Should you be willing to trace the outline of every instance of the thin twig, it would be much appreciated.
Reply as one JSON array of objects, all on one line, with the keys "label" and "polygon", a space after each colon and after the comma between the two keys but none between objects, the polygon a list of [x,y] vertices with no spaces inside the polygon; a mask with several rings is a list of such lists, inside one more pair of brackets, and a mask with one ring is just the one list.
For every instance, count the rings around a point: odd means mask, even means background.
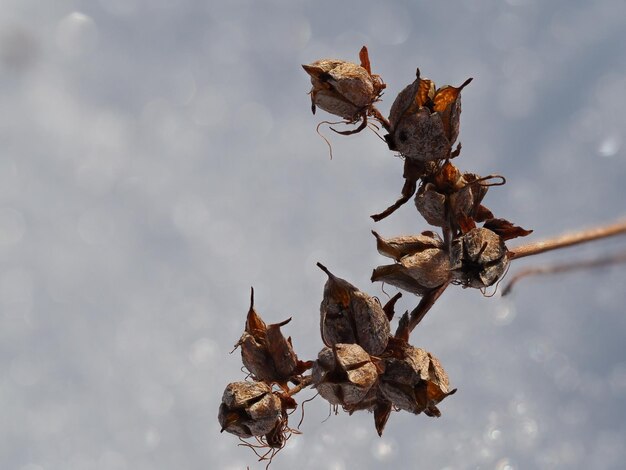
[{"label": "thin twig", "polygon": [[513,249],[508,252],[508,257],[512,260],[534,255],[553,250],[571,246],[595,240],[602,239],[617,235],[626,234],[626,221],[622,221],[611,225],[565,234],[554,238],[519,246]]},{"label": "thin twig", "polygon": [[[410,314],[408,325],[405,326],[410,334],[418,324],[419,324],[426,314],[450,284],[450,280],[445,282],[445,283],[438,287],[433,289],[424,295],[422,297],[419,303]],[[400,330],[403,325],[398,325],[398,331],[396,332],[396,336],[403,333]]]},{"label": "thin twig", "polygon": [[502,296],[508,295],[516,283],[523,278],[534,275],[552,274],[561,273],[584,269],[603,267],[621,263],[626,263],[626,251],[617,254],[596,259],[587,260],[543,266],[529,268],[522,270],[514,275],[502,291]]},{"label": "thin twig", "polygon": [[371,106],[370,111],[370,115],[380,122],[387,132],[391,132],[391,126],[389,122],[375,106]]},{"label": "thin twig", "polygon": [[292,396],[296,394],[308,386],[312,383],[312,377],[313,376],[309,375],[303,377],[299,384],[290,389],[287,393],[288,396]]}]

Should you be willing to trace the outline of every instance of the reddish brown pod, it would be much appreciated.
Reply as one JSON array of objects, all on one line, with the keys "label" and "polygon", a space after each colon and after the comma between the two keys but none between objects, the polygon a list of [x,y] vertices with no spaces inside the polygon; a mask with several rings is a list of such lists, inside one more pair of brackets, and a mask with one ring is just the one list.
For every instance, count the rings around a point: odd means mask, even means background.
[{"label": "reddish brown pod", "polygon": [[315,387],[322,397],[332,404],[347,407],[358,405],[366,396],[376,382],[378,376],[377,369],[368,353],[358,344],[343,344],[339,343],[330,348],[326,347],[319,354],[312,371],[313,382]]},{"label": "reddish brown pod", "polygon": [[397,263],[375,267],[371,279],[373,283],[377,281],[386,283],[420,296],[434,288],[438,287],[447,282],[450,277],[450,267],[449,256],[440,237],[434,232],[428,231],[412,236],[403,236],[386,239],[372,231],[376,238],[378,251],[383,255],[394,259]]},{"label": "reddish brown pod", "polygon": [[267,326],[258,313],[254,310],[254,290],[251,289],[251,302],[246,322],[245,331],[236,345],[241,347],[242,362],[256,380],[272,383],[277,383],[286,389],[286,384],[289,379],[302,373],[310,367],[311,363],[299,361],[291,343],[291,338],[285,338],[280,329],[292,319]]},{"label": "reddish brown pod", "polygon": [[458,137],[459,131],[461,107],[461,90],[471,82],[472,78],[467,79],[459,88],[447,85],[436,90],[434,84],[431,80],[421,77],[418,69],[416,75],[416,80],[400,92],[392,105],[389,118],[390,132],[385,138],[391,151],[397,151],[406,158],[423,162],[445,159],[453,156],[452,147]]},{"label": "reddish brown pod", "polygon": [[347,61],[335,59],[322,59],[307,65],[301,65],[311,78],[312,88],[310,92],[313,114],[317,107],[344,119],[349,123],[361,122],[360,126],[351,131],[338,132],[346,135],[358,132],[364,129],[367,124],[367,117],[372,111],[373,104],[378,101],[382,91],[386,86],[378,75],[372,74],[367,47],[363,46],[360,52],[360,65]]},{"label": "reddish brown pod", "polygon": [[442,415],[436,405],[446,397],[456,392],[456,389],[450,389],[448,376],[437,359],[430,353],[422,349],[414,347],[402,340],[394,338],[383,358],[384,364],[384,371],[379,378],[380,388],[384,396],[397,408],[416,414],[424,413],[432,417],[438,417]]},{"label": "reddish brown pod", "polygon": [[380,354],[385,350],[390,334],[390,327],[387,315],[378,300],[364,293],[348,282],[335,276],[324,265],[316,264],[329,276],[324,288],[324,297],[320,307],[320,326],[322,339],[327,347],[332,347],[339,343],[355,343],[359,345],[368,353],[372,355]]},{"label": "reddish brown pod", "polygon": [[463,286],[481,289],[492,285],[504,275],[509,262],[507,255],[507,250],[503,238],[491,230],[484,228],[476,228],[452,241],[450,256],[450,263],[454,279]]},{"label": "reddish brown pod", "polygon": [[269,385],[261,382],[235,382],[229,384],[224,391],[218,415],[218,419],[221,426],[221,432],[225,431],[243,438],[248,438],[254,436],[262,436],[271,432],[280,423],[282,410],[281,402],[277,395],[273,394]]}]

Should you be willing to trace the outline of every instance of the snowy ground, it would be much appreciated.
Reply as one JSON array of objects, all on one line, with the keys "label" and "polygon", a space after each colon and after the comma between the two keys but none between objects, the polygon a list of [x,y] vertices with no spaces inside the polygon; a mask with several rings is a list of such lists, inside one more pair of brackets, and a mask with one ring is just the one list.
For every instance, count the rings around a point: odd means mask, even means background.
[{"label": "snowy ground", "polygon": [[[0,5],[0,421],[0,468],[11,470],[263,469],[232,435],[220,435],[216,413],[225,384],[242,378],[238,353],[229,354],[242,331],[251,284],[255,287],[257,309],[269,323],[294,316],[286,328],[301,358],[313,359],[319,350],[318,311],[325,275],[314,266],[317,260],[372,295],[386,296],[368,280],[373,267],[386,261],[376,253],[371,228],[388,237],[427,229],[410,203],[379,225],[367,217],[395,200],[402,186],[402,165],[371,132],[343,138],[322,130],[333,142],[333,161],[314,126],[328,115],[310,113],[309,80],[299,65],[325,56],[357,60],[358,49],[367,43],[374,70],[389,84],[380,108],[386,113],[396,93],[413,80],[416,66],[439,85],[475,78],[463,94],[460,168],[481,174],[500,173],[508,178],[507,186],[490,190],[485,203],[497,214],[535,231],[534,239],[625,217],[626,139],[626,4],[619,0],[541,2],[537,0],[434,2],[190,0],[1,0]],[[623,469],[626,461],[626,318],[625,265],[524,281],[509,300],[455,288],[447,291],[415,333],[412,342],[438,355],[459,393],[441,403],[441,419],[394,413],[381,440],[376,436],[371,414],[332,415],[320,398],[308,404],[302,431],[276,459],[271,469],[334,470],[393,468],[452,469]],[[614,240],[519,262],[519,266],[597,256],[626,249],[626,240]],[[404,295],[398,310],[412,309],[417,299]]]}]

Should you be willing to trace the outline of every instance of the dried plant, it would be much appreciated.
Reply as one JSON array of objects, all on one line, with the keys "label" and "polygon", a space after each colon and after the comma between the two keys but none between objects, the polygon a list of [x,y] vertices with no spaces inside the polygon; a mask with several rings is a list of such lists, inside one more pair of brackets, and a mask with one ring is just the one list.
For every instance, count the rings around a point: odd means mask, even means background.
[{"label": "dried plant", "polygon": [[434,229],[423,233],[385,238],[373,231],[378,252],[393,262],[373,268],[371,281],[389,284],[421,298],[414,310],[402,316],[393,335],[390,327],[399,293],[385,305],[318,263],[318,267],[328,275],[320,308],[320,333],[323,347],[315,361],[298,360],[290,338],[285,338],[281,330],[290,320],[267,326],[254,308],[253,292],[243,334],[237,343],[251,380],[229,384],[224,392],[218,415],[221,429],[244,439],[255,438],[258,444],[248,444],[261,459],[269,461],[295,431],[288,426],[289,411],[299,406],[292,396],[310,386],[335,409],[341,408],[348,413],[365,410],[373,413],[375,429],[381,436],[392,411],[403,411],[435,417],[442,415],[437,404],[455,392],[443,367],[433,354],[410,344],[410,334],[450,284],[483,291],[503,278],[512,260],[580,243],[626,233],[624,222],[512,248],[506,244],[512,239],[528,236],[533,232],[495,215],[483,203],[490,187],[505,185],[505,177],[494,174],[483,176],[461,170],[450,161],[461,154],[460,142],[454,149],[460,130],[461,92],[473,79],[467,79],[459,87],[445,86],[438,88],[418,70],[414,81],[403,89],[393,101],[388,119],[375,107],[385,86],[380,76],[372,74],[367,48],[363,47],[359,53],[360,64],[334,59],[324,59],[302,66],[312,79],[310,94],[313,114],[319,108],[343,119],[346,124],[359,124],[355,129],[337,133],[347,135],[363,131],[371,117],[386,130],[385,140],[389,149],[404,158],[404,183],[400,198],[385,210],[371,217],[376,221],[385,218],[413,197],[417,212]]}]

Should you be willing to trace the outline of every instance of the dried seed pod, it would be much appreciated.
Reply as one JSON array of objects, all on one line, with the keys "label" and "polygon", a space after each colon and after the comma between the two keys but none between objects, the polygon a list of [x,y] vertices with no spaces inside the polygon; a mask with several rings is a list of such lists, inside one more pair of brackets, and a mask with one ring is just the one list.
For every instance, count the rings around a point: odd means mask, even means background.
[{"label": "dried seed pod", "polygon": [[448,225],[446,214],[446,197],[443,193],[438,192],[435,185],[431,183],[427,183],[418,190],[415,199],[415,204],[418,211],[424,218],[428,224],[439,227],[443,227]]},{"label": "dried seed pod", "polygon": [[254,436],[262,436],[271,432],[277,425],[281,418],[281,401],[271,390],[270,386],[261,382],[235,382],[229,384],[224,391],[221,404],[219,410],[218,419],[222,428],[221,432],[225,431],[243,438],[248,438]]},{"label": "dried seed pod", "polygon": [[339,343],[355,343],[359,345],[370,354],[375,355],[382,353],[385,349],[390,335],[390,325],[386,314],[378,300],[362,292],[348,282],[335,276],[324,266],[319,263],[317,265],[329,276],[324,288],[324,297],[320,307],[320,326],[322,339],[325,345],[330,347]]},{"label": "dried seed pod", "polygon": [[358,404],[365,398],[371,388],[375,384],[378,375],[377,370],[368,353],[360,346],[356,344],[336,344],[331,348],[325,347],[319,354],[312,371],[313,383],[322,397],[332,404],[347,407]]},{"label": "dried seed pod", "polygon": [[400,92],[392,105],[389,118],[390,132],[385,138],[390,149],[399,152],[407,158],[424,162],[443,159],[450,157],[452,152],[452,147],[458,136],[461,107],[460,92],[472,79],[467,80],[459,87],[445,86],[436,91],[433,81],[420,77],[419,68],[416,74],[416,80]]},{"label": "dried seed pod", "polygon": [[[450,277],[450,266],[448,253],[443,248],[443,243],[437,234],[430,232],[423,232],[420,236],[410,237],[402,237],[386,240],[374,232],[380,253],[395,258],[397,263],[390,265],[385,265],[375,268],[372,274],[371,280],[385,282],[418,295],[423,295],[426,291],[444,284]],[[403,253],[405,255],[399,258],[395,257]]]},{"label": "dried seed pod", "polygon": [[350,122],[355,122],[362,118],[365,119],[373,103],[378,100],[381,93],[385,86],[379,76],[371,73],[367,49],[364,45],[360,53],[361,65],[341,60],[331,59],[322,59],[301,67],[311,76],[312,88],[310,92],[312,104],[312,110],[314,114],[317,107],[343,118]]},{"label": "dried seed pod", "polygon": [[452,241],[450,256],[450,261],[453,277],[464,286],[477,288],[481,289],[492,285],[505,273],[508,264],[507,251],[503,238],[487,228],[475,228]]},{"label": "dried seed pod", "polygon": [[449,383],[447,375],[436,358],[425,350],[414,347],[403,341],[395,339],[384,357],[385,371],[379,376],[380,391],[396,407],[417,414],[423,412],[429,416],[440,416],[440,412],[436,406],[443,399],[457,390],[449,390]]},{"label": "dried seed pod", "polygon": [[311,365],[299,361],[293,349],[290,338],[285,338],[279,328],[288,323],[291,319],[280,323],[267,326],[254,308],[254,291],[252,290],[250,307],[247,317],[245,331],[236,346],[241,346],[242,361],[244,365],[257,380],[269,383],[278,383],[284,386],[291,376],[304,372]]}]

